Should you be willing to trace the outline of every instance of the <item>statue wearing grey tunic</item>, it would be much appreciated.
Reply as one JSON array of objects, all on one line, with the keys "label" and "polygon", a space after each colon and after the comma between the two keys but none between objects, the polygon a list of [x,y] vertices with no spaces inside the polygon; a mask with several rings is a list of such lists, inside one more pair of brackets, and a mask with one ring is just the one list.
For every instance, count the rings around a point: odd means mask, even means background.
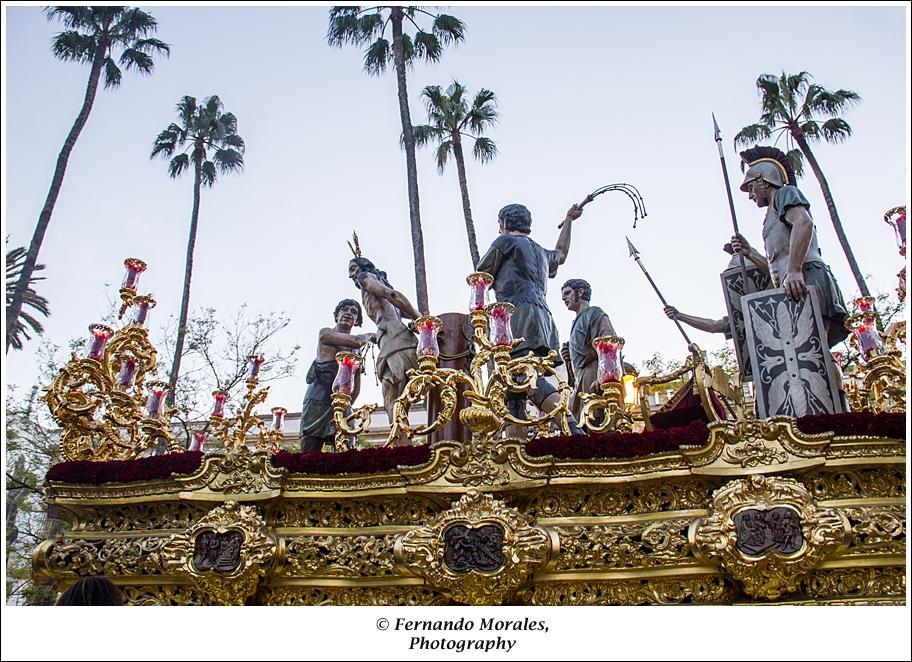
[{"label": "statue wearing grey tunic", "polygon": [[[827,340],[830,348],[846,339],[849,333],[844,324],[848,313],[843,296],[829,267],[823,261],[817,240],[816,229],[813,229],[802,270],[806,286],[815,288],[820,305],[822,318],[827,331]],[[779,287],[788,271],[790,243],[792,225],[786,220],[786,213],[790,207],[803,206],[809,211],[810,204],[798,188],[787,184],[776,191],[773,204],[769,206],[763,223],[762,234],[773,287]]]},{"label": "statue wearing grey tunic", "polygon": [[[530,351],[539,356],[547,355],[548,350],[559,350],[558,332],[545,299],[548,278],[556,277],[559,264],[558,251],[545,249],[527,236],[503,234],[497,237],[477,265],[477,270],[489,273],[495,278],[493,286],[498,301],[505,301],[514,305],[515,309],[511,319],[511,326],[514,337],[525,339],[511,354],[515,357],[527,355]],[[556,364],[560,365],[562,361],[558,358]]]},{"label": "statue wearing grey tunic", "polygon": [[575,381],[571,399],[571,410],[579,420],[582,404],[580,393],[589,393],[594,392],[598,364],[596,352],[591,343],[596,338],[603,336],[612,336],[616,335],[615,331],[607,314],[599,307],[590,305],[574,319],[571,329],[569,341],[569,350]]},{"label": "statue wearing grey tunic", "polygon": [[333,412],[331,401],[332,385],[339,367],[335,360],[312,362],[306,377],[307,388],[302,407],[300,426],[301,447],[303,451],[320,451],[325,443],[330,443],[334,437]]}]

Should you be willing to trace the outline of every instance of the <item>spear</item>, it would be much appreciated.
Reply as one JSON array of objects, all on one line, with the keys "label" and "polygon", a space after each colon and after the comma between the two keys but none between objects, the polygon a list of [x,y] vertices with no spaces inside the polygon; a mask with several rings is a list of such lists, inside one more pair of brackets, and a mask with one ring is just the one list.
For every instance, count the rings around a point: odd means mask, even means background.
[{"label": "spear", "polygon": [[[732,193],[725,160],[720,130],[715,118],[714,113],[712,113],[714,128],[714,136],[717,143],[727,195],[735,235],[740,235],[739,231],[737,219],[733,201]],[[738,252],[743,285],[742,286],[743,294],[748,294],[748,282],[746,274],[746,268],[743,252]]]},{"label": "spear", "polygon": [[[641,269],[664,306],[668,306],[667,302],[644,266],[639,256],[639,253],[627,237],[626,238],[631,258],[632,256]],[[690,340],[677,319],[673,319],[675,323],[688,345],[692,344]]]}]

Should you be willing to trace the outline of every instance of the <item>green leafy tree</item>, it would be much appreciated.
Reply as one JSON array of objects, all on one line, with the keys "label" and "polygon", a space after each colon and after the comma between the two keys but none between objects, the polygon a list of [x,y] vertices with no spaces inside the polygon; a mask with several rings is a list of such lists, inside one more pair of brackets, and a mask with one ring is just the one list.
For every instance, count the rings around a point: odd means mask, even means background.
[{"label": "green leafy tree", "polygon": [[496,144],[490,138],[483,136],[484,131],[497,122],[496,97],[492,90],[482,89],[477,93],[469,106],[466,96],[466,88],[456,80],[444,92],[440,86],[427,86],[422,93],[426,106],[428,118],[428,124],[413,127],[413,135],[418,146],[423,146],[432,140],[437,143],[436,158],[438,172],[443,175],[450,153],[455,159],[473,269],[479,262],[479,255],[467,184],[463,143],[465,136],[473,140],[473,154],[482,164],[491,160],[498,154]]},{"label": "green leafy tree", "polygon": [[[17,350],[22,350],[25,341],[30,340],[29,328],[34,335],[42,335],[44,328],[37,316],[49,317],[48,299],[36,293],[32,287],[33,283],[44,279],[33,274],[44,269],[44,265],[36,264],[22,299],[23,308],[28,308],[29,312],[21,310],[9,337],[9,346]],[[21,275],[26,257],[26,251],[24,247],[18,247],[6,252],[6,304],[8,319],[16,285]]]},{"label": "green leafy tree", "polygon": [[185,264],[185,271],[175,350],[169,379],[170,389],[168,399],[169,404],[173,404],[180,370],[184,341],[186,335],[195,244],[197,238],[201,190],[202,186],[213,187],[218,175],[243,170],[245,146],[243,139],[237,133],[237,119],[232,113],[224,111],[223,105],[218,96],[213,95],[203,100],[202,104],[198,104],[196,98],[185,95],[177,105],[178,122],[171,124],[156,137],[150,158],[161,157],[168,160],[168,173],[173,178],[177,178],[192,166],[194,176],[192,212]]},{"label": "green leafy tree", "polygon": [[837,144],[849,138],[852,132],[850,125],[838,115],[861,100],[858,94],[849,90],[830,91],[810,81],[811,75],[803,71],[793,75],[782,73],[779,77],[769,74],[760,75],[756,83],[760,96],[762,113],[758,122],[744,127],[734,138],[735,146],[750,146],[769,139],[775,134],[777,139],[784,134],[790,147],[788,155],[798,175],[802,174],[804,158],[808,162],[819,183],[836,233],[862,296],[871,296],[845,233],[828,183],[811,148],[811,143],[823,140],[828,143]]},{"label": "green leafy tree", "polygon": [[[62,184],[71,153],[92,109],[100,79],[103,72],[105,89],[112,89],[120,86],[122,78],[121,68],[151,75],[154,66],[153,55],[168,55],[170,51],[168,44],[150,36],[157,31],[157,23],[151,15],[136,8],[126,7],[73,7],[59,6],[46,9],[48,19],[59,19],[66,29],[54,37],[51,52],[60,60],[90,64],[90,72],[83,104],[59,154],[50,187],[10,301],[7,305],[6,352],[14,343],[15,332],[37,263],[38,255],[50,222]],[[115,62],[115,52],[120,54]]]},{"label": "green leafy tree", "polygon": [[[381,75],[391,63],[395,66],[403,143],[406,154],[407,176],[411,231],[414,257],[418,308],[422,314],[427,314],[429,310],[423,235],[420,216],[415,144],[408,101],[406,71],[418,60],[438,62],[445,47],[464,40],[464,25],[458,18],[445,14],[434,14],[415,6],[378,6],[367,8],[355,6],[335,6],[330,9],[327,43],[335,48],[350,45],[364,47],[364,70],[371,75]],[[431,18],[431,31],[422,30],[417,21],[422,18]],[[391,30],[392,44],[386,37],[388,26]],[[414,36],[406,32],[406,27],[415,28]]]}]

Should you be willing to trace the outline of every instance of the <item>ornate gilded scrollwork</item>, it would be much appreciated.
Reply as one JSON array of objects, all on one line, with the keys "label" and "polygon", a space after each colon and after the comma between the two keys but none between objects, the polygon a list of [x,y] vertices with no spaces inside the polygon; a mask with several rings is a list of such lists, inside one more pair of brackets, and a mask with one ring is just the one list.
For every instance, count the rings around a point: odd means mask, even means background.
[{"label": "ornate gilded scrollwork", "polygon": [[687,534],[689,520],[663,520],[658,521],[612,525],[572,526],[560,526],[554,527],[561,540],[561,551],[555,566],[556,570],[583,570],[693,565],[697,564],[691,554]]},{"label": "ornate gilded scrollwork", "polygon": [[845,516],[839,510],[817,508],[805,487],[793,479],[776,476],[752,476],[727,483],[714,494],[711,515],[697,520],[691,525],[689,537],[696,553],[708,561],[717,562],[743,586],[745,592],[753,597],[771,599],[796,591],[801,580],[825,558],[845,548],[849,526]]},{"label": "ornate gilded scrollwork", "polygon": [[213,415],[210,419],[210,430],[213,437],[222,441],[225,450],[234,450],[247,446],[248,435],[255,429],[257,434],[255,445],[257,449],[266,449],[272,447],[272,439],[267,431],[266,426],[256,414],[256,407],[267,399],[269,386],[257,390],[259,379],[254,377],[246,380],[247,389],[240,408],[235,417],[226,417]]},{"label": "ornate gilded scrollwork", "polygon": [[117,331],[106,344],[102,353],[96,358],[79,358],[74,352],[70,360],[52,381],[43,397],[62,431],[60,444],[62,453],[67,460],[82,460],[99,461],[133,459],[150,450],[159,439],[172,451],[180,450],[168,428],[167,421],[146,416],[143,411],[145,404],[144,379],[156,370],[156,350],[149,341],[147,331],[141,324],[130,324]]},{"label": "ornate gilded scrollwork", "polygon": [[508,458],[508,454],[505,448],[494,439],[478,439],[465,444],[453,451],[451,458],[451,469],[446,475],[447,481],[459,483],[465,486],[494,485],[503,485],[509,482],[510,473],[505,465]]},{"label": "ornate gilded scrollwork", "polygon": [[256,592],[258,582],[267,572],[275,558],[277,543],[274,535],[268,533],[266,522],[253,505],[241,505],[234,501],[229,501],[213,509],[185,533],[171,535],[164,546],[163,559],[167,567],[191,578],[195,587],[205,598],[207,603],[221,605],[242,604]]},{"label": "ornate gilded scrollwork", "polygon": [[477,605],[499,605],[526,580],[534,568],[545,564],[559,549],[559,543],[554,535],[545,529],[534,525],[534,520],[488,495],[471,488],[451,509],[440,514],[422,527],[404,534],[396,542],[395,555],[411,572],[424,578],[431,587],[448,593],[460,603]]},{"label": "ornate gilded scrollwork", "polygon": [[245,445],[236,449],[208,455],[199,471],[193,475],[178,478],[185,491],[195,490],[208,491],[225,494],[254,494],[266,492],[278,493],[285,473],[285,469],[275,469],[269,461],[270,453],[265,450],[250,451]]},{"label": "ornate gilded scrollwork", "polygon": [[422,606],[445,605],[449,602],[445,595],[421,586],[388,586],[367,588],[355,587],[276,586],[267,588],[262,593],[262,603],[270,605],[353,606]]},{"label": "ornate gilded scrollwork", "polygon": [[599,386],[601,394],[580,393],[580,396],[584,403],[581,413],[581,421],[591,432],[600,433],[609,431],[624,432],[631,432],[633,428],[633,418],[627,410],[624,400],[624,387],[622,383],[608,382]]},{"label": "ornate gilded scrollwork", "polygon": [[578,606],[587,605],[617,605],[624,606],[685,604],[689,603],[706,604],[726,604],[732,602],[732,592],[721,576],[700,576],[665,579],[559,582],[540,582],[526,591],[524,602],[537,606],[554,605]]}]

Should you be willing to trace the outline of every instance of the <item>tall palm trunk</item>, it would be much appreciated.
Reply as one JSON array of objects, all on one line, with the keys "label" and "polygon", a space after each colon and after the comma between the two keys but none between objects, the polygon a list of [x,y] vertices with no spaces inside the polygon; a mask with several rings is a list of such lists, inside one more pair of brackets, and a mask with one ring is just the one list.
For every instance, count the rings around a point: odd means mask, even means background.
[{"label": "tall palm trunk", "polygon": [[835,231],[849,264],[862,296],[869,297],[870,293],[863,277],[843,228],[826,179],[807,141],[801,131],[797,127],[793,127],[789,130],[811,167],[821,187]]},{"label": "tall palm trunk", "polygon": [[413,245],[418,309],[424,316],[429,313],[427,282],[422,229],[420,217],[415,144],[408,102],[405,61],[403,47],[403,23],[404,13],[402,7],[391,7],[391,17],[393,40],[393,51],[396,70],[400,111],[407,165],[407,175],[411,230]]},{"label": "tall palm trunk", "polygon": [[102,40],[99,44],[93,59],[83,105],[71,129],[59,154],[51,184],[46,200],[42,209],[18,280],[15,287],[10,305],[7,310],[6,333],[6,353],[9,351],[13,331],[20,316],[24,299],[37,263],[38,255],[58,197],[71,153],[80,134],[86,123],[95,99],[105,53],[108,45],[107,40]]},{"label": "tall palm trunk", "polygon": [[454,155],[456,162],[464,215],[473,269],[478,263],[480,258],[477,243],[476,235],[471,212],[465,169],[461,138],[460,134],[457,132],[453,134],[453,143]]},{"label": "tall palm trunk", "polygon": [[190,288],[193,266],[193,258],[198,227],[198,221],[200,201],[202,163],[198,159],[194,164],[194,192],[191,222],[186,257],[184,283],[175,349],[169,381],[170,389],[167,402],[168,406],[173,406],[176,393],[176,388],[181,362],[185,337],[189,306]]}]

